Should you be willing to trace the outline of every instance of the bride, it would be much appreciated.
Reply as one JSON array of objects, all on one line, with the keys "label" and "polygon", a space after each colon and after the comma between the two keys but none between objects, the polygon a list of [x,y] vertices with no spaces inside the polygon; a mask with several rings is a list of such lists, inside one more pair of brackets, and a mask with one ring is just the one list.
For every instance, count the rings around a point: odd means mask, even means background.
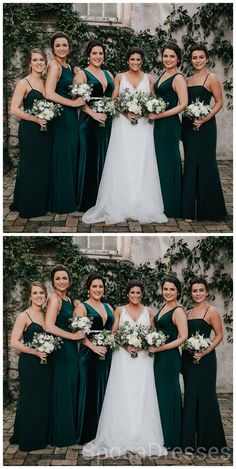
[{"label": "bride", "polygon": [[[153,131],[153,126],[149,124],[147,119],[140,117],[137,125],[131,125],[131,121],[138,118],[132,113],[127,113],[113,119],[112,130],[96,204],[85,213],[82,220],[89,224],[104,221],[108,224],[113,224],[125,221],[127,217],[145,224],[153,222],[162,223],[167,221],[164,211],[154,144]],[[151,94],[153,87],[153,80],[151,76],[142,72],[141,68],[144,58],[142,50],[137,47],[131,47],[127,53],[127,61],[130,69],[125,73],[118,74],[115,79],[115,89],[113,93],[113,100],[117,97],[119,93],[127,89],[132,92],[141,91]]]},{"label": "bride", "polygon": [[[164,446],[163,437],[153,371],[153,358],[148,356],[148,351],[139,351],[137,359],[131,357],[132,352],[137,351],[135,347],[129,346],[125,348],[121,347],[113,353],[111,368],[102,409],[95,439],[85,445],[82,452],[84,457],[89,458],[99,455],[114,457],[120,456],[128,452],[138,453],[142,456],[157,456],[166,455],[167,451]],[[153,321],[153,311],[140,303],[144,292],[143,284],[137,280],[131,280],[127,286],[127,294],[129,302],[126,306],[118,307],[115,312],[115,322],[113,326],[113,333],[127,321],[131,324],[151,325]]]}]

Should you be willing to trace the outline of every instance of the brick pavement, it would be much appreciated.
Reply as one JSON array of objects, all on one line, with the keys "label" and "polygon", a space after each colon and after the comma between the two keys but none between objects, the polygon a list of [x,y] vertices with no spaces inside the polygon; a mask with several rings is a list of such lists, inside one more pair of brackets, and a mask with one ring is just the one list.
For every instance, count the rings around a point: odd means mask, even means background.
[{"label": "brick pavement", "polygon": [[219,167],[221,178],[227,209],[229,216],[226,221],[206,221],[187,223],[181,219],[169,219],[168,223],[162,224],[155,223],[142,225],[138,222],[130,220],[126,222],[107,226],[103,223],[98,223],[94,225],[87,225],[82,222],[82,212],[75,212],[70,214],[58,215],[49,213],[45,216],[26,219],[19,216],[18,212],[11,212],[9,206],[13,198],[13,194],[15,181],[15,171],[13,170],[4,177],[4,189],[3,228],[5,233],[107,233],[176,233],[181,232],[204,233],[225,233],[233,231],[233,223],[232,219],[233,211],[233,183],[232,178],[233,170],[231,161],[220,161]]},{"label": "brick pavement", "polygon": [[[10,435],[12,434],[13,428],[15,405],[11,404],[4,411],[3,437],[4,465],[11,466],[19,466],[23,465],[28,466],[92,466],[164,466],[178,465],[189,466],[233,466],[232,453],[225,455],[204,455],[187,456],[181,453],[170,453],[166,456],[158,458],[142,458],[136,455],[130,453],[121,458],[107,459],[97,457],[91,460],[85,460],[81,454],[82,446],[76,445],[70,447],[58,448],[49,446],[42,450],[27,452],[20,451],[17,445],[10,445],[8,440]],[[232,449],[233,441],[233,434],[232,423],[233,417],[232,413],[233,401],[231,394],[220,394],[219,400],[224,427],[228,446]]]}]

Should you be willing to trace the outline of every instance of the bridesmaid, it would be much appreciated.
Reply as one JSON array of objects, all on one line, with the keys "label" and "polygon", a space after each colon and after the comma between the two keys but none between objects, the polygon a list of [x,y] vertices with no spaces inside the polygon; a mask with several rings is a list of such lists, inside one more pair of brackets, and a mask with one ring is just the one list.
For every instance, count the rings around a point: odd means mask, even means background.
[{"label": "bridesmaid", "polygon": [[[111,364],[112,351],[108,351],[106,347],[94,345],[87,337],[81,343],[79,354],[79,391],[78,416],[77,441],[81,444],[88,442],[96,436],[97,428],[104,397]],[[96,273],[91,273],[88,278],[86,284],[88,295],[88,300],[78,305],[75,310],[75,314],[82,317],[87,316],[93,320],[92,330],[111,330],[114,320],[113,310],[110,305],[100,302],[105,292],[105,282],[102,276]],[[99,356],[104,357],[105,355],[105,360],[99,360]]]},{"label": "bridesmaid", "polygon": [[181,447],[181,421],[182,409],[181,394],[179,380],[179,375],[181,367],[181,357],[178,347],[187,339],[187,321],[185,313],[182,307],[177,304],[181,296],[181,282],[174,276],[167,276],[162,283],[162,293],[165,303],[159,312],[154,318],[154,322],[157,330],[162,330],[167,337],[166,344],[157,348],[153,346],[149,348],[150,352],[155,352],[154,366],[154,370],[159,407],[164,439],[164,444],[167,449],[171,450]]},{"label": "bridesmaid", "polygon": [[167,104],[166,111],[159,114],[150,114],[150,119],[155,119],[154,136],[156,153],[165,212],[166,216],[170,218],[182,217],[181,198],[181,192],[182,176],[181,161],[179,147],[179,142],[181,134],[181,125],[178,114],[183,111],[188,102],[187,93],[187,87],[183,75],[179,72],[177,67],[181,64],[181,49],[175,44],[169,43],[162,50],[162,60],[165,71],[155,83],[154,88],[157,98],[162,98]]},{"label": "bridesmaid", "polygon": [[78,351],[76,342],[85,336],[81,331],[74,333],[70,332],[70,319],[73,315],[73,307],[70,299],[67,295],[67,291],[70,285],[70,273],[67,267],[60,265],[56,265],[52,270],[51,275],[51,279],[54,290],[49,299],[46,314],[46,331],[62,338],[63,342],[61,349],[55,351],[52,357],[53,380],[52,387],[52,403],[50,433],[49,441],[51,445],[59,447],[69,446],[75,444],[76,434],[76,418],[78,383]]},{"label": "bridesmaid", "polygon": [[10,207],[13,210],[19,211],[20,216],[24,218],[30,218],[45,215],[49,207],[49,191],[51,162],[52,141],[50,127],[47,132],[40,132],[40,126],[46,124],[46,120],[34,116],[27,113],[32,107],[34,100],[40,100],[45,98],[44,82],[42,76],[46,69],[47,63],[47,58],[44,52],[37,48],[31,50],[29,54],[29,61],[30,73],[24,78],[17,83],[12,99],[11,106],[11,113],[15,116],[20,119],[19,130],[19,136],[20,158],[14,193],[14,200]]},{"label": "bridesmaid", "polygon": [[[189,105],[198,98],[206,104],[209,104],[213,96],[214,104],[209,114],[201,120],[197,120],[193,121],[183,117],[182,133],[185,157],[184,162],[183,195],[183,217],[189,222],[195,219],[200,220],[216,220],[224,218],[227,214],[216,159],[216,145],[217,135],[215,115],[219,112],[223,105],[222,90],[221,84],[215,74],[208,72],[207,68],[208,56],[208,52],[205,45],[200,44],[191,48],[191,62],[195,73],[187,79],[189,99]],[[197,127],[198,131],[193,130],[194,125]]]},{"label": "bridesmaid", "polygon": [[60,214],[76,211],[76,203],[75,199],[76,189],[77,160],[78,142],[78,119],[77,108],[85,102],[80,98],[72,100],[69,94],[70,91],[69,87],[73,81],[73,74],[67,60],[71,47],[70,40],[66,33],[58,31],[51,37],[51,46],[54,58],[49,65],[45,87],[46,91],[46,97],[50,100],[63,106],[63,110],[60,116],[52,121],[53,139],[52,168],[51,194],[50,209],[52,212]]},{"label": "bridesmaid", "polygon": [[45,352],[40,352],[26,345],[31,342],[35,333],[41,333],[45,331],[44,316],[42,308],[47,298],[47,292],[45,286],[39,282],[33,282],[29,287],[29,291],[30,307],[18,315],[14,325],[11,337],[11,346],[20,353],[18,367],[19,371],[20,389],[14,427],[14,433],[10,440],[11,443],[18,444],[21,451],[30,451],[44,448],[48,445],[49,427],[50,394],[51,388],[51,369],[50,362],[47,366],[40,365],[40,359],[48,357]]},{"label": "bridesmaid", "polygon": [[208,293],[208,285],[205,279],[200,277],[192,280],[190,284],[191,288],[191,293],[194,304],[193,308],[187,312],[189,331],[189,337],[193,335],[198,331],[206,337],[210,337],[212,330],[214,333],[214,338],[209,348],[203,352],[194,354],[194,358],[200,362],[197,366],[193,362],[193,355],[187,351],[183,351],[182,365],[184,382],[184,401],[183,424],[183,449],[187,452],[195,452],[198,448],[202,451],[208,451],[212,448],[217,448],[220,452],[227,447],[219,409],[216,391],[216,374],[217,370],[215,349],[223,339],[222,321],[219,313],[214,306],[208,304],[206,300]]},{"label": "bridesmaid", "polygon": [[[79,135],[80,147],[77,200],[78,210],[85,211],[95,205],[100,181],[104,164],[111,131],[112,119],[101,113],[95,113],[87,104],[80,113],[79,124]],[[79,83],[89,83],[93,88],[92,97],[111,97],[114,89],[114,83],[113,78],[110,72],[102,68],[105,58],[105,46],[99,41],[90,41],[87,47],[86,52],[88,60],[88,66],[83,70],[78,71],[75,77],[75,81]],[[105,127],[99,126],[99,123],[105,123]]]}]

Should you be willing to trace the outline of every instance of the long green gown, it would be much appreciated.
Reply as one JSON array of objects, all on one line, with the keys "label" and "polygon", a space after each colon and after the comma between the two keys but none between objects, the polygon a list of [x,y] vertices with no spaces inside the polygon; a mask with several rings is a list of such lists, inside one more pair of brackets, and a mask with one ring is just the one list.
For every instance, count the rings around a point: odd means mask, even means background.
[{"label": "long green gown", "polygon": [[[49,432],[50,414],[51,380],[52,376],[51,371],[51,361],[49,356],[47,365],[40,364],[40,360],[37,356],[21,352],[18,365],[20,385],[20,389],[14,427],[14,433],[10,440],[11,443],[18,444],[21,451],[28,451],[41,449],[46,447],[48,443]],[[26,330],[23,334],[24,343],[26,344],[32,341],[34,333],[42,333],[44,331],[41,325],[32,321]]]},{"label": "long green gown", "polygon": [[[182,127],[182,134],[184,149],[184,166],[183,189],[183,218],[202,220],[216,220],[224,218],[227,214],[219,174],[216,157],[216,153],[217,133],[215,116],[202,125],[198,131],[193,130],[193,121],[187,118],[183,118]],[[212,94],[204,85],[192,86],[188,86],[189,104],[193,102],[198,98],[206,104],[210,104]]]},{"label": "long green gown", "polygon": [[[178,114],[173,116],[167,117],[155,120],[154,131],[154,140],[161,187],[165,213],[167,217],[171,217],[178,218],[182,216],[181,197],[182,173],[179,145],[181,134],[181,125]],[[177,94],[172,87],[173,80],[178,73],[168,78],[158,86],[161,77],[155,82],[154,87],[157,98],[162,98],[167,104],[166,110],[172,109],[174,107],[178,105],[178,98]]]},{"label": "long green gown", "polygon": [[[184,400],[183,423],[183,448],[193,452],[199,448],[203,451],[209,451],[213,446],[220,451],[222,448],[227,447],[216,392],[216,356],[215,349],[201,359],[198,365],[193,363],[193,355],[187,351],[183,351],[182,360],[182,367],[184,382]],[[206,337],[210,337],[212,329],[211,325],[204,320],[203,318],[188,320],[189,338],[198,331]]]},{"label": "long green gown", "polygon": [[[112,119],[108,117],[104,128],[98,125],[100,124],[87,114],[81,111],[79,121],[79,162],[78,183],[77,204],[78,210],[85,211],[95,205],[105,160],[111,132]],[[107,86],[104,92],[101,82],[92,74],[92,73],[85,69],[84,72],[87,78],[87,83],[93,86],[92,97],[111,97],[114,87],[114,82],[107,70],[103,70],[107,81]]]},{"label": "long green gown", "polygon": [[[76,184],[78,161],[78,114],[77,109],[67,106],[63,106],[63,110],[59,116],[52,120],[53,140],[52,170],[51,193],[51,197],[50,208],[52,213],[62,214],[76,211]],[[71,69],[61,65],[61,74],[56,87],[56,93],[66,98],[71,99],[69,86],[73,83],[73,75]]]},{"label": "long green gown", "polygon": [[[63,338],[63,343],[61,349],[55,351],[52,356],[53,379],[52,398],[51,423],[50,436],[50,444],[55,446],[62,447],[75,444],[76,434],[77,401],[78,397],[78,353],[77,342]],[[73,307],[70,300],[62,300],[62,306],[56,321],[56,326],[71,333],[69,320],[73,314]]]},{"label": "long green gown", "polygon": [[[105,393],[108,378],[110,370],[112,354],[111,350],[107,351],[105,360],[100,360],[98,355],[82,344],[81,343],[79,353],[79,379],[80,383],[79,388],[78,419],[77,440],[79,444],[83,444],[95,438],[99,419]],[[114,317],[112,312],[107,304],[104,304],[107,315],[106,323],[103,326],[103,320],[97,311],[88,304],[84,303],[88,317],[93,319],[92,330],[111,330],[114,321]]]},{"label": "long green gown", "polygon": [[[27,218],[41,216],[45,215],[49,208],[50,183],[50,179],[52,152],[52,138],[51,125],[48,123],[48,132],[40,131],[40,125],[34,122],[28,121],[21,119],[19,126],[19,139],[20,157],[15,186],[13,203],[10,205],[11,210],[19,211],[20,217]],[[41,92],[32,88],[26,97],[23,101],[23,107],[25,111],[31,110],[34,100],[40,100],[45,99]]]},{"label": "long green gown", "polygon": [[[179,381],[179,377],[181,366],[181,356],[178,348],[174,348],[166,351],[155,353],[154,366],[154,373],[162,427],[165,447],[170,450],[181,447],[181,428],[182,406],[180,386]],[[167,312],[159,319],[160,311],[154,318],[155,326],[158,331],[161,330],[168,337],[166,343],[176,340],[178,336],[178,331],[176,325],[172,322],[172,317],[176,307]]]}]

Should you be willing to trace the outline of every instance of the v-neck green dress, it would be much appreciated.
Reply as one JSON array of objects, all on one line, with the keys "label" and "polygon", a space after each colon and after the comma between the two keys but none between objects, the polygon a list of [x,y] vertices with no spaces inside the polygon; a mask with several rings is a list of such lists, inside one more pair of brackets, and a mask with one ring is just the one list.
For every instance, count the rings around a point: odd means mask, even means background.
[{"label": "v-neck green dress", "polygon": [[[224,433],[216,391],[216,375],[217,371],[216,354],[214,350],[202,358],[197,366],[193,361],[193,355],[189,352],[184,350],[182,357],[182,367],[184,383],[184,400],[183,423],[183,449],[194,452],[198,449],[208,452],[212,448],[216,448],[220,451],[227,446]],[[198,331],[206,337],[210,337],[212,330],[212,326],[202,318],[188,320],[189,338]]]},{"label": "v-neck green dress", "polygon": [[[155,121],[154,130],[154,138],[157,162],[158,166],[160,181],[165,213],[168,218],[180,218],[182,214],[181,188],[182,184],[182,171],[179,144],[181,133],[181,125],[178,114],[170,117],[165,117]],[[166,110],[174,108],[178,103],[178,97],[172,86],[174,78],[178,73],[162,82],[159,86],[160,77],[154,84],[154,88],[157,98],[162,98],[167,104]]]},{"label": "v-neck green dress", "polygon": [[[78,414],[77,441],[79,444],[83,444],[95,438],[99,419],[102,406],[111,365],[112,351],[108,350],[105,356],[105,360],[100,360],[99,355],[95,353],[90,349],[82,344],[81,343],[79,353],[79,391]],[[111,330],[114,322],[114,316],[108,305],[104,304],[107,315],[107,319],[104,325],[101,317],[97,311],[88,304],[84,303],[88,317],[93,319],[92,330]]]},{"label": "v-neck green dress", "polygon": [[[183,189],[183,218],[189,219],[206,220],[218,220],[223,218],[227,215],[216,158],[216,149],[217,137],[216,120],[213,116],[209,121],[203,124],[198,131],[193,130],[193,121],[187,118],[183,118],[182,127],[182,134],[184,149],[184,166]],[[189,104],[193,103],[197,98],[209,106],[213,94],[203,85],[196,86],[188,86]]]},{"label": "v-neck green dress", "polygon": [[[96,204],[97,195],[104,165],[111,132],[112,118],[107,118],[105,127],[99,126],[99,122],[95,120],[81,110],[79,120],[79,163],[78,180],[77,203],[77,209],[84,212]],[[107,70],[104,70],[104,74],[107,82],[105,92],[101,83],[92,73],[85,69],[84,72],[87,78],[87,83],[93,86],[92,97],[111,97],[114,87],[114,82]]]},{"label": "v-neck green dress", "polygon": [[[182,404],[179,377],[181,366],[181,357],[178,347],[176,348],[155,353],[154,366],[155,381],[159,406],[161,420],[165,447],[170,450],[181,447],[181,428]],[[160,311],[154,318],[154,320],[157,331],[161,330],[168,337],[166,343],[176,340],[178,336],[178,329],[171,319],[176,308],[176,307],[166,312],[159,320]]]},{"label": "v-neck green dress", "polygon": [[[53,380],[52,397],[51,413],[50,444],[54,446],[61,447],[69,446],[75,444],[76,436],[77,403],[78,395],[78,350],[76,341],[63,338],[63,343],[60,349],[56,350],[52,355]],[[68,332],[71,332],[70,325],[70,320],[73,315],[73,307],[70,300],[62,300],[62,305],[56,320],[56,326]]]},{"label": "v-neck green dress", "polygon": [[[53,142],[52,165],[51,192],[50,210],[54,213],[63,214],[76,211],[76,190],[78,159],[78,109],[67,106],[63,106],[63,110],[60,115],[52,120]],[[70,68],[62,66],[61,74],[56,87],[56,93],[66,98],[71,99],[69,86],[73,83],[73,74]]]}]

